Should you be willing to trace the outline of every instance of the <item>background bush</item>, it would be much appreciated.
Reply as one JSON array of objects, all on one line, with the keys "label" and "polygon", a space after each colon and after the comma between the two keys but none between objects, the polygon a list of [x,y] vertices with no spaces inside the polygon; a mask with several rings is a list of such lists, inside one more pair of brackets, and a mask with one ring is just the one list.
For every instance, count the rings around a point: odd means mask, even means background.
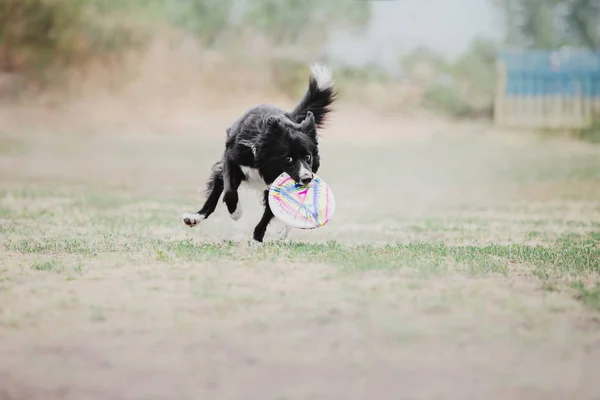
[{"label": "background bush", "polygon": [[125,18],[119,19],[119,3],[101,0],[0,0],[0,50],[0,71],[12,73],[42,72],[52,67],[63,67],[77,63],[84,63],[92,57],[99,57],[111,52],[117,52],[140,41],[139,31],[126,22]]}]

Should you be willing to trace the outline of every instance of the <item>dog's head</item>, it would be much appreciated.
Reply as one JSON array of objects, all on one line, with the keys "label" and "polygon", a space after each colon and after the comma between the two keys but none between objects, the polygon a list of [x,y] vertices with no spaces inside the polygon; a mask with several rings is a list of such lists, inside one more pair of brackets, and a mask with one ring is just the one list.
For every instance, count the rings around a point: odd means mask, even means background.
[{"label": "dog's head", "polygon": [[317,130],[314,115],[310,111],[302,122],[297,123],[287,118],[276,117],[268,120],[268,132],[265,136],[262,145],[261,153],[271,174],[274,179],[283,172],[287,173],[299,184],[306,185],[311,182],[320,165],[320,158],[318,150]]}]

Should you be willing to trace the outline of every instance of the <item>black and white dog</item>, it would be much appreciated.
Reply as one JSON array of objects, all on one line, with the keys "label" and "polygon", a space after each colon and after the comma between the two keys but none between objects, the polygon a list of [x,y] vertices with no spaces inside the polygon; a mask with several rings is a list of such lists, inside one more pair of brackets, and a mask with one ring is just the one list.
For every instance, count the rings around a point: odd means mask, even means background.
[{"label": "black and white dog", "polygon": [[[252,108],[234,122],[226,131],[225,150],[221,160],[213,165],[206,189],[206,201],[197,213],[183,215],[183,223],[192,228],[211,215],[217,207],[220,196],[224,192],[223,198],[232,219],[238,221],[242,214],[237,190],[242,183],[249,184],[262,192],[264,211],[261,219],[254,229],[253,238],[255,242],[262,243],[267,227],[273,218],[273,214],[268,204],[268,190],[271,184],[281,173],[286,172],[297,182],[305,185],[311,182],[320,165],[317,130],[322,128],[336,96],[331,70],[315,63],[311,67],[308,90],[293,110],[289,113],[278,107],[270,105],[260,105]],[[287,236],[289,229],[285,228],[280,232],[282,240]]]}]

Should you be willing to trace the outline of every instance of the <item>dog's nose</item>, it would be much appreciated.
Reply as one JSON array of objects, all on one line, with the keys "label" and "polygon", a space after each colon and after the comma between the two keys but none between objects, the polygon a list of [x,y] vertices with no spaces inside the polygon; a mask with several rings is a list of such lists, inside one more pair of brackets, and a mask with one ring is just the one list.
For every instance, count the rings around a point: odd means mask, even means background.
[{"label": "dog's nose", "polygon": [[312,180],[313,179],[312,176],[306,176],[308,177],[304,177],[300,179],[301,183],[304,185],[308,185]]}]

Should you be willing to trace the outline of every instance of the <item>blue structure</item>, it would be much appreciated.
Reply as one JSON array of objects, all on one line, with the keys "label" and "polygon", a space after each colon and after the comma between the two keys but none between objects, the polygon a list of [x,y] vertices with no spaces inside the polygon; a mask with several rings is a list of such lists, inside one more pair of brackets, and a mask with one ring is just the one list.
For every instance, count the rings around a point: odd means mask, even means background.
[{"label": "blue structure", "polygon": [[560,96],[564,98],[576,97],[584,99],[600,99],[600,52],[570,51],[561,50],[556,52],[548,51],[504,52],[500,54],[500,60],[504,62],[506,75],[505,96]]}]

